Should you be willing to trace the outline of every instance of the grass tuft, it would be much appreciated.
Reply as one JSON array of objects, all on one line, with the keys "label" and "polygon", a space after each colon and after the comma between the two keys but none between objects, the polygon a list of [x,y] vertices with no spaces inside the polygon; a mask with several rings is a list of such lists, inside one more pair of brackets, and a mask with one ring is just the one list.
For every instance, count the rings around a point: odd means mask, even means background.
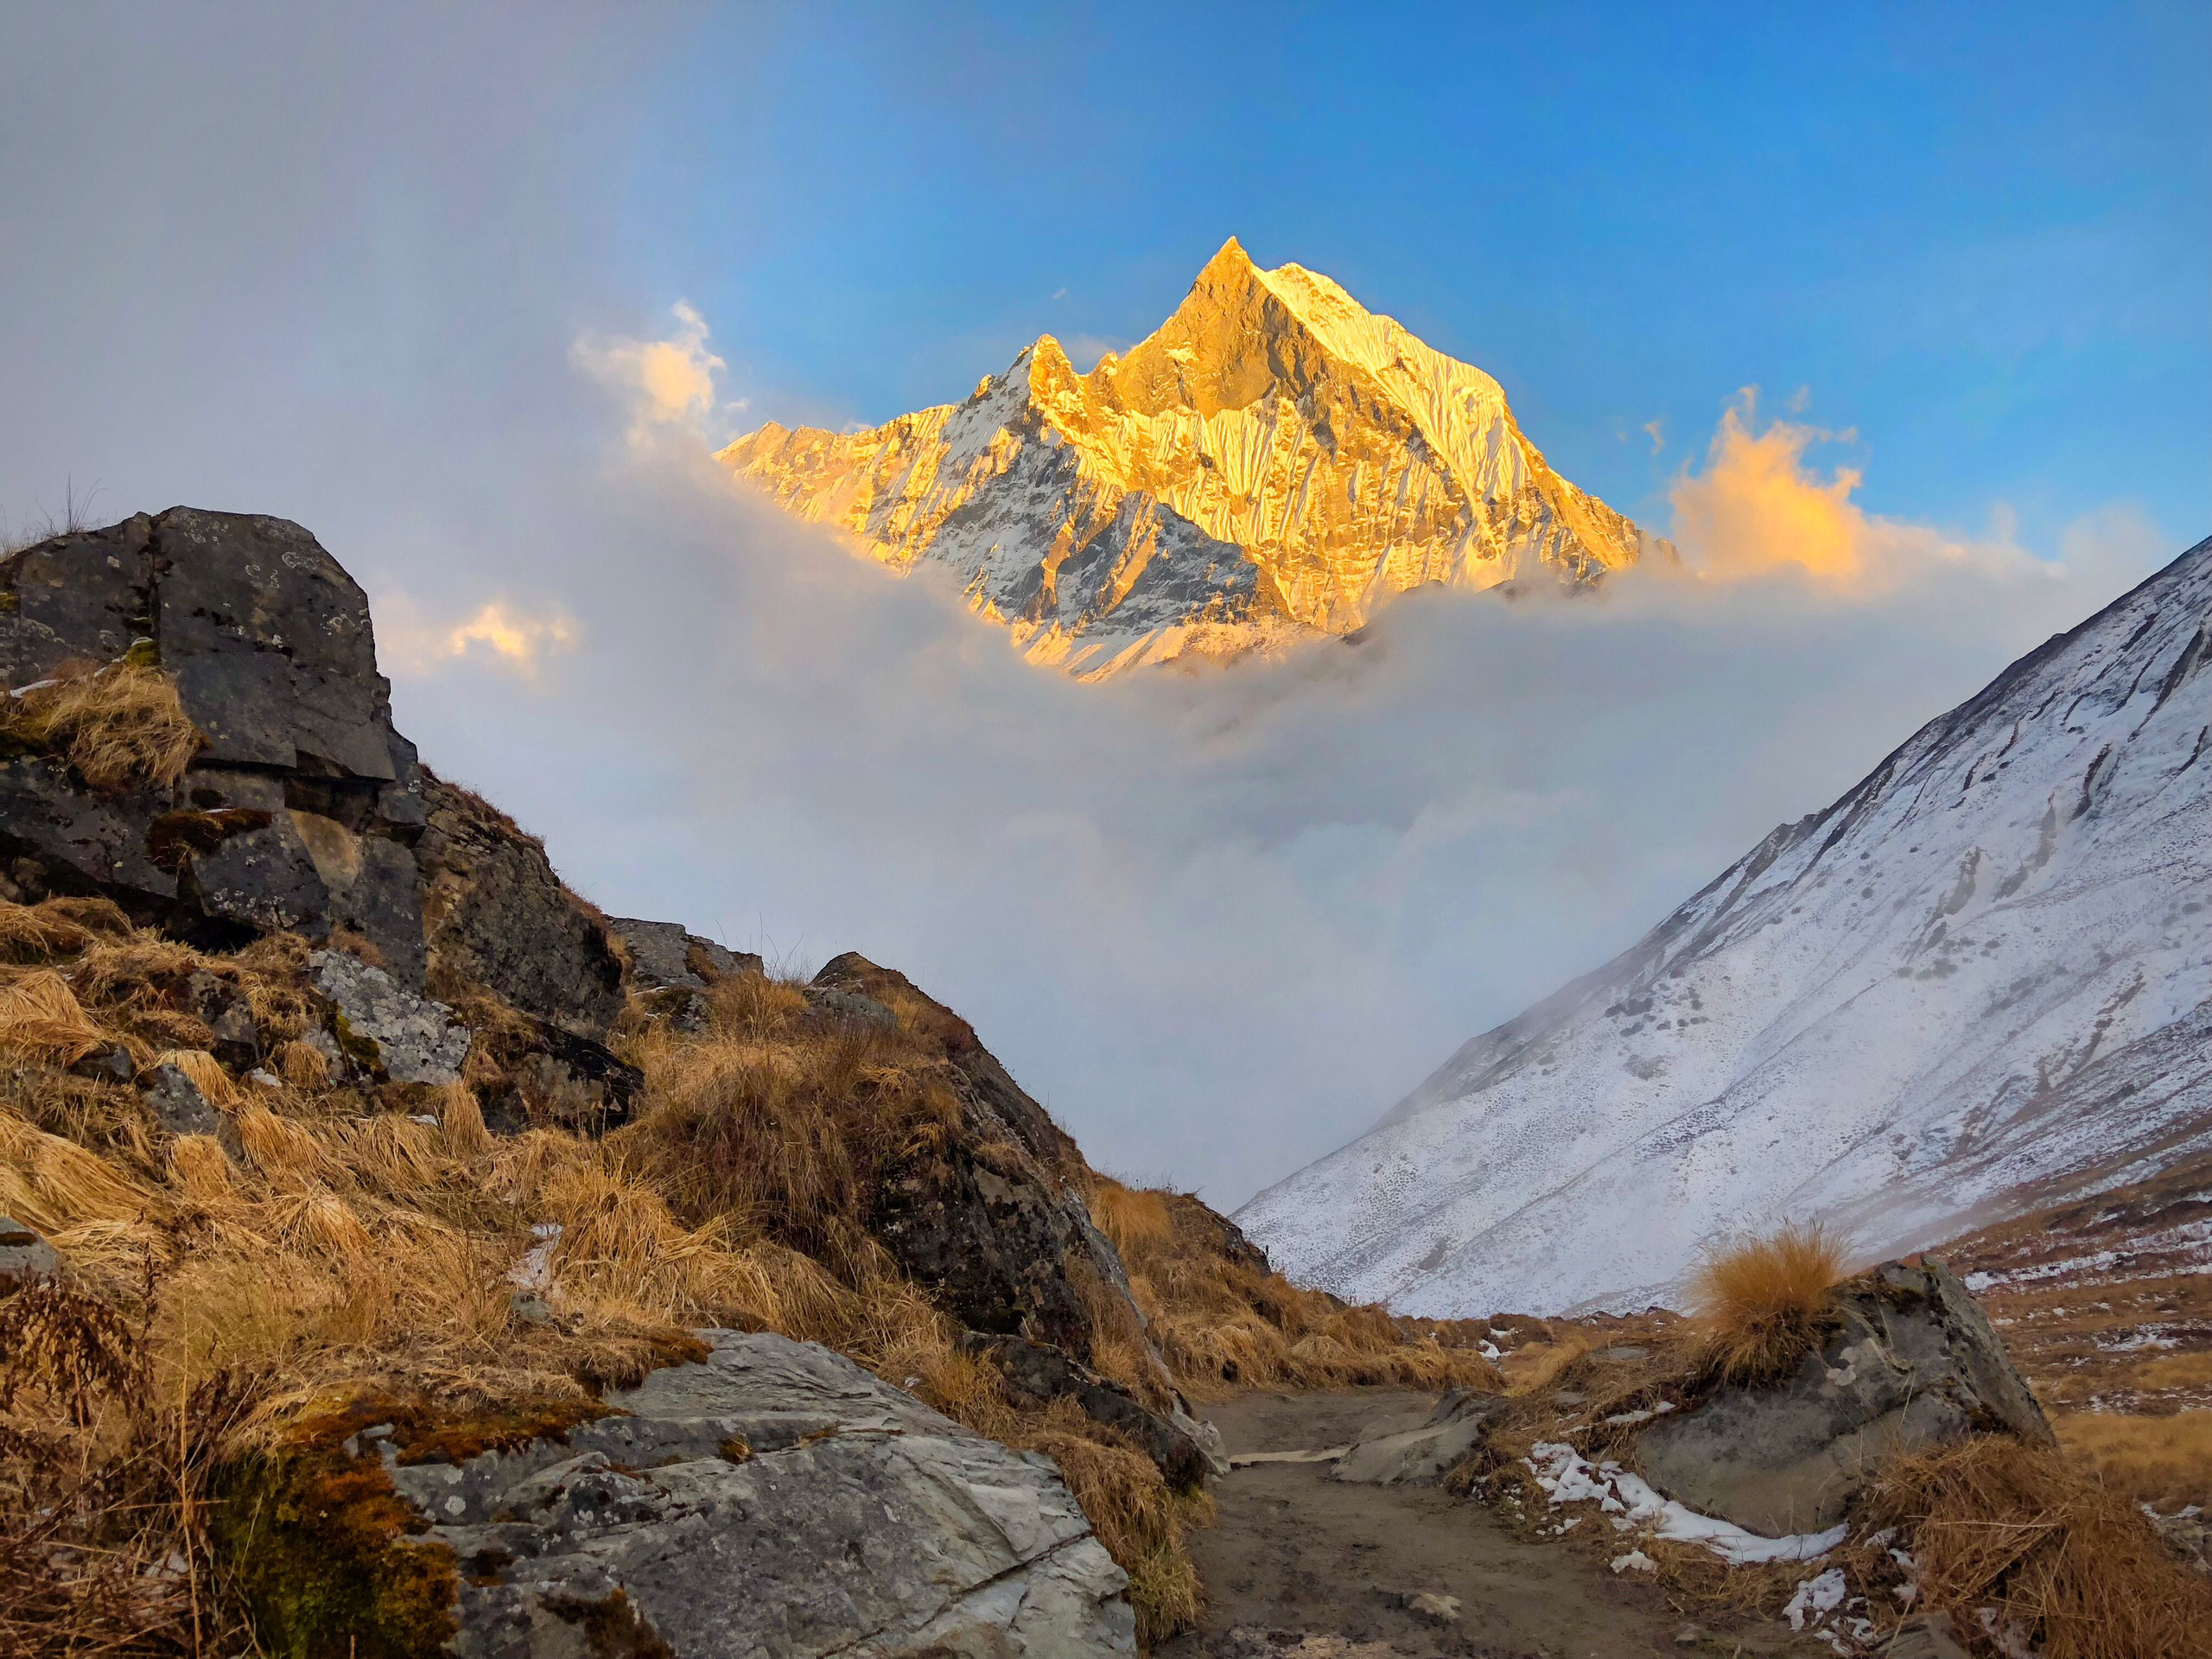
[{"label": "grass tuft", "polygon": [[1695,1271],[1690,1283],[1691,1302],[1703,1338],[1707,1366],[1726,1382],[1751,1385],[1777,1381],[1791,1373],[1833,1327],[1832,1289],[1841,1277],[1847,1253],[1843,1241],[1818,1224],[1789,1225],[1768,1236],[1742,1239],[1707,1253]]},{"label": "grass tuft", "polygon": [[1890,1464],[1870,1492],[1873,1517],[1909,1536],[1919,1586],[1916,1605],[1967,1611],[1993,1608],[1996,1625],[2016,1648],[2050,1659],[2202,1659],[2212,1623],[2212,1581],[2182,1563],[2129,1498],[2082,1477],[2056,1452],[1992,1435]]},{"label": "grass tuft", "polygon": [[91,788],[116,794],[140,787],[174,789],[206,741],[185,714],[172,681],[156,667],[119,662],[95,669],[66,668],[49,681],[0,698],[0,734],[22,747],[60,757]]},{"label": "grass tuft", "polygon": [[65,1067],[107,1046],[109,1037],[86,1014],[67,980],[50,969],[41,969],[24,976],[0,989],[0,1047],[24,1058]]}]

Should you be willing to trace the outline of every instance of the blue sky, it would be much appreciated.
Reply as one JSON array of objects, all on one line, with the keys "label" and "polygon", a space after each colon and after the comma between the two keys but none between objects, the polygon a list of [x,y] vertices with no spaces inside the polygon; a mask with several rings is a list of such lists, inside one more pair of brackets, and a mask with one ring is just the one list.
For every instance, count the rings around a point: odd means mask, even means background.
[{"label": "blue sky", "polygon": [[[712,321],[748,415],[840,424],[957,397],[1038,333],[1129,340],[1155,327],[1224,235],[1236,233],[1262,264],[1305,263],[1503,381],[1526,428],[1567,474],[1643,517],[1739,385],[1810,393],[1806,418],[1859,435],[1827,457],[1863,466],[1872,510],[1979,528],[1996,501],[2017,509],[2031,543],[2114,495],[2133,498],[2177,538],[2212,524],[2212,129],[2201,118],[2212,20],[2202,6],[1651,6],[818,8],[711,18],[654,76],[625,207],[624,243],[641,291],[686,293]],[[1669,442],[1656,457],[1640,429],[1658,418]]]},{"label": "blue sky", "polygon": [[[2204,7],[922,8],[207,4],[77,3],[0,8],[0,527],[35,521],[90,491],[99,522],[181,503],[284,515],[308,526],[369,589],[400,723],[426,756],[540,832],[567,879],[612,912],[674,918],[802,969],[849,948],[899,967],[963,1013],[1104,1166],[1236,1200],[1361,1131],[1461,1042],[1624,948],[1777,823],[1826,805],[1912,729],[2212,529],[2212,131],[2201,115],[2212,23]],[[721,359],[721,433],[769,417],[842,425],[962,396],[1039,333],[1122,343],[1154,327],[1229,233],[1263,263],[1301,262],[1503,381],[1524,428],[1565,475],[1666,531],[1688,464],[1725,508],[1706,447],[1739,387],[1763,387],[1764,411],[1856,435],[1798,454],[1795,433],[1745,441],[1802,508],[1836,467],[1864,469],[1857,535],[1901,574],[1881,591],[1823,592],[1787,576],[1549,609],[1421,595],[1389,612],[1357,669],[1327,652],[1203,681],[1080,688],[1024,664],[957,601],[739,502],[686,433],[642,448],[586,364],[672,334],[678,300],[697,307]],[[493,617],[531,652],[486,652]]]}]

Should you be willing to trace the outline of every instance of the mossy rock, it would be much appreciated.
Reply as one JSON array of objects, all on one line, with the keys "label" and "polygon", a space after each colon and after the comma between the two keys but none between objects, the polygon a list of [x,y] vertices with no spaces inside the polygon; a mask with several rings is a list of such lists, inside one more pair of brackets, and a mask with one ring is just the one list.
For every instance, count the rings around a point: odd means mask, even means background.
[{"label": "mossy rock", "polygon": [[385,1070],[380,1048],[375,1040],[354,1030],[342,1011],[333,1011],[333,1028],[335,1040],[341,1052],[359,1067],[372,1075],[381,1076]]},{"label": "mossy rock", "polygon": [[342,1653],[353,1659],[431,1659],[457,1630],[458,1572],[452,1550],[419,1537],[428,1525],[397,1494],[377,1459],[351,1457],[340,1447],[317,1446],[243,1459],[226,1472],[213,1531],[217,1553],[250,1611],[262,1649],[274,1659],[322,1659]]}]

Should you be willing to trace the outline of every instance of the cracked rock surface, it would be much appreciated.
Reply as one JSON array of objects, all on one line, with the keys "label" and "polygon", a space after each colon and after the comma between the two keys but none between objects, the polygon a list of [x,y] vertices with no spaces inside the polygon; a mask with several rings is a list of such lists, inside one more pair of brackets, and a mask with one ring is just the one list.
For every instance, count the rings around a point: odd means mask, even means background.
[{"label": "cracked rock surface", "polygon": [[828,1350],[772,1335],[708,1331],[709,1360],[658,1371],[637,1389],[607,1396],[619,1414],[575,1427],[565,1436],[454,1464],[401,1465],[385,1452],[394,1485],[433,1522],[430,1536],[454,1549],[461,1566],[461,1630],[450,1646],[466,1659],[544,1659],[592,1652],[590,1632],[617,1618],[641,1652],[666,1652],[678,1659],[1058,1659],[1135,1654],[1126,1577],[1104,1552],[1050,1459],[982,1440]]},{"label": "cracked rock surface", "polygon": [[474,1035],[445,1005],[408,992],[386,973],[344,950],[322,950],[310,954],[316,988],[330,1000],[364,1059],[370,1058],[395,1081],[446,1085],[458,1080]]}]

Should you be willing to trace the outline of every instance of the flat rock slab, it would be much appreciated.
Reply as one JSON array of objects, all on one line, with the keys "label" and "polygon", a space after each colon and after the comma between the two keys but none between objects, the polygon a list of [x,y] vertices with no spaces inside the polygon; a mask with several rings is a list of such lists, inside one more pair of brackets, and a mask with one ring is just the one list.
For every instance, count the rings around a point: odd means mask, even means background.
[{"label": "flat rock slab", "polygon": [[1491,1421],[1506,1407],[1505,1396],[1457,1389],[1443,1397],[1428,1417],[1415,1427],[1402,1427],[1402,1420],[1384,1420],[1370,1425],[1357,1444],[1345,1450],[1332,1469],[1333,1478],[1348,1483],[1382,1484],[1439,1483],[1481,1442]]},{"label": "flat rock slab", "polygon": [[430,1533],[460,1556],[464,1580],[455,1653],[467,1659],[535,1659],[588,1653],[583,1630],[615,1609],[677,1659],[1038,1659],[1135,1654],[1126,1578],[1103,1549],[1050,1459],[982,1440],[827,1350],[772,1335],[709,1331],[709,1360],[663,1370],[607,1402],[623,1414],[576,1427],[566,1437],[452,1464],[386,1465],[397,1487],[435,1522]]}]

